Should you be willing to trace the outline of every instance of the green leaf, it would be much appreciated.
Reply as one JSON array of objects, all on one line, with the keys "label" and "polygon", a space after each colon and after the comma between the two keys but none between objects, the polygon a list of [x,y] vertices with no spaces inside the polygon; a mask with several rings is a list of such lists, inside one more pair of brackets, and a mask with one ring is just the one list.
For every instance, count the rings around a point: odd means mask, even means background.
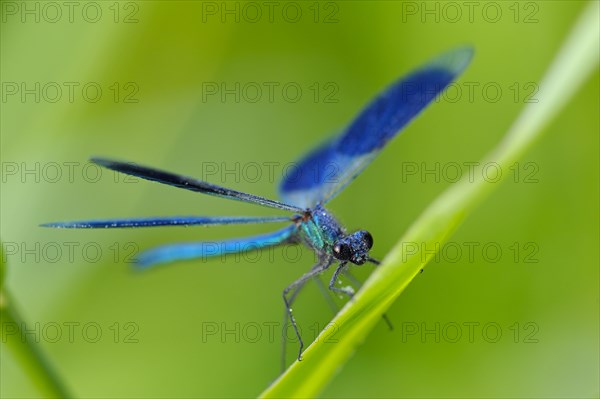
[{"label": "green leaf", "polygon": [[[441,194],[413,224],[386,257],[352,301],[347,304],[331,323],[335,328],[325,329],[303,354],[303,361],[294,363],[284,374],[260,395],[264,398],[301,397],[315,397],[335,375],[365,338],[386,310],[434,255],[421,253],[420,248],[440,247],[454,232],[467,215],[499,185],[485,181],[480,169],[470,176],[480,177],[470,181],[465,177]],[[586,8],[547,72],[539,87],[538,102],[527,105],[499,144],[479,165],[487,165],[495,161],[503,170],[519,159],[535,142],[542,135],[543,129],[570,99],[585,80],[598,67],[600,42],[598,15],[600,10],[598,1],[592,1]],[[418,243],[423,244],[418,246],[408,248],[408,243]]]},{"label": "green leaf", "polygon": [[0,317],[2,328],[1,338],[3,351],[8,349],[13,357],[15,358],[25,374],[38,389],[41,394],[45,397],[56,398],[65,398],[72,397],[51,365],[42,352],[40,347],[29,339],[27,334],[23,334],[23,329],[26,325],[15,308],[14,302],[7,292],[3,291],[0,295],[1,296]]},{"label": "green leaf", "polygon": [[4,285],[6,274],[5,256],[1,242],[0,244],[0,323],[2,327],[0,338],[2,351],[8,350],[20,366],[25,374],[37,388],[44,397],[61,398],[71,397],[67,390],[51,365],[42,352],[40,347],[29,339],[29,335],[22,332],[26,325],[21,317],[13,299]]}]

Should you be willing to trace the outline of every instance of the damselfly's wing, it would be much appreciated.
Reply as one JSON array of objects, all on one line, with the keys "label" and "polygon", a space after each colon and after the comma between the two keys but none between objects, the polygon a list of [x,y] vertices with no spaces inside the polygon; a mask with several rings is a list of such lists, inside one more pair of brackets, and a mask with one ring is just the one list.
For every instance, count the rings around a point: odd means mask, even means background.
[{"label": "damselfly's wing", "polygon": [[217,225],[240,224],[279,222],[291,221],[291,217],[215,217],[179,216],[177,217],[165,217],[121,219],[95,220],[76,221],[45,223],[40,226],[44,227],[65,228],[75,228],[79,229],[86,228],[127,228],[150,227],[168,226]]},{"label": "damselfly's wing", "polygon": [[466,47],[452,50],[436,58],[390,86],[370,103],[356,118],[342,134],[328,141],[310,153],[296,165],[280,184],[280,195],[285,202],[301,208],[313,207],[316,203],[325,203],[332,198],[357,176],[375,157],[388,141],[397,135],[401,129],[417,115],[464,70],[472,58],[473,50]]},{"label": "damselfly's wing", "polygon": [[154,168],[131,163],[101,158],[92,158],[91,162],[112,170],[144,179],[188,190],[218,197],[252,203],[267,207],[294,212],[302,212],[305,210],[287,204],[250,194],[219,186],[193,178],[161,170]]},{"label": "damselfly's wing", "polygon": [[137,256],[136,261],[139,267],[146,268],[158,264],[167,263],[180,260],[200,259],[234,253],[239,253],[263,248],[278,245],[292,240],[297,228],[295,224],[272,233],[243,238],[222,241],[181,243],[162,246],[143,252]]}]

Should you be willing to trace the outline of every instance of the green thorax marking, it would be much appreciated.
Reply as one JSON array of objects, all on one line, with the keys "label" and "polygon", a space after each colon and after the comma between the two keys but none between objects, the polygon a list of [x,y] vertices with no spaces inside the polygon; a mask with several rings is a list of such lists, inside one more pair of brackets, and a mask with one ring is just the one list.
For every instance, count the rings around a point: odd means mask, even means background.
[{"label": "green thorax marking", "polygon": [[318,250],[329,250],[340,237],[344,236],[345,232],[343,228],[335,218],[326,210],[322,206],[318,205],[312,210],[305,213],[299,221],[299,229],[301,237],[309,246]]}]

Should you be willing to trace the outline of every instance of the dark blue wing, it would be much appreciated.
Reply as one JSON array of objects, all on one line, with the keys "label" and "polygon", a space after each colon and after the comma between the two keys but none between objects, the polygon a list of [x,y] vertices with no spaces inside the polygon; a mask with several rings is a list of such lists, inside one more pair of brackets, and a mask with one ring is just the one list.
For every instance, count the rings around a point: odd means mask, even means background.
[{"label": "dark blue wing", "polygon": [[173,262],[178,260],[201,259],[227,254],[243,252],[281,244],[291,239],[296,231],[296,225],[292,225],[275,232],[262,235],[223,241],[209,242],[201,242],[183,243],[161,246],[141,253],[136,259],[137,264],[142,268],[146,268],[157,264]]},{"label": "dark blue wing", "polygon": [[291,217],[205,217],[184,216],[180,217],[148,218],[101,220],[73,221],[48,223],[40,225],[43,227],[66,228],[128,228],[147,227],[170,226],[212,225],[243,224],[257,223],[278,222],[290,221]]},{"label": "dark blue wing", "polygon": [[285,202],[303,208],[312,207],[317,203],[324,203],[332,198],[361,172],[374,158],[390,139],[396,136],[400,130],[416,116],[464,70],[472,58],[473,50],[467,47],[452,50],[439,56],[389,87],[377,97],[364,109],[341,135],[325,143],[310,153],[297,164],[297,168],[284,179],[280,186],[280,195]]},{"label": "dark blue wing", "polygon": [[148,180],[192,191],[214,196],[246,202],[283,210],[297,212],[303,212],[304,210],[290,205],[258,196],[215,185],[189,177],[161,170],[154,168],[131,163],[95,157],[90,160],[92,162],[109,169],[122,173]]}]

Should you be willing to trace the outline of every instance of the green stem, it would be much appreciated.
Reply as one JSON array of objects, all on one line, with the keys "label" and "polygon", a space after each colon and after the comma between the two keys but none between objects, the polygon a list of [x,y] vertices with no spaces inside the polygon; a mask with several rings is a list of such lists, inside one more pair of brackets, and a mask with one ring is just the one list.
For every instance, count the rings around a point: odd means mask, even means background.
[{"label": "green stem", "polygon": [[[350,357],[394,300],[398,297],[434,254],[421,252],[421,248],[439,248],[454,232],[467,215],[500,184],[484,181],[482,170],[476,170],[474,182],[465,177],[441,194],[413,224],[385,258],[382,265],[375,270],[358,294],[342,310],[331,323],[334,327],[323,331],[304,353],[302,362],[296,362],[276,381],[261,394],[262,398],[300,397],[316,397]],[[598,68],[600,41],[598,14],[600,10],[599,1],[592,1],[586,8],[575,27],[559,52],[540,85],[537,103],[528,104],[501,142],[479,165],[488,165],[494,161],[503,170],[519,159],[541,136],[543,129],[570,99],[591,73]],[[419,243],[412,251],[408,251],[407,243]]]},{"label": "green stem", "polygon": [[26,325],[20,316],[15,306],[15,302],[5,289],[0,295],[0,323],[2,327],[2,343],[11,353],[20,365],[26,374],[32,381],[44,396],[55,398],[70,398],[70,394],[42,352],[39,346],[27,339],[27,334],[23,334],[23,329]]}]

